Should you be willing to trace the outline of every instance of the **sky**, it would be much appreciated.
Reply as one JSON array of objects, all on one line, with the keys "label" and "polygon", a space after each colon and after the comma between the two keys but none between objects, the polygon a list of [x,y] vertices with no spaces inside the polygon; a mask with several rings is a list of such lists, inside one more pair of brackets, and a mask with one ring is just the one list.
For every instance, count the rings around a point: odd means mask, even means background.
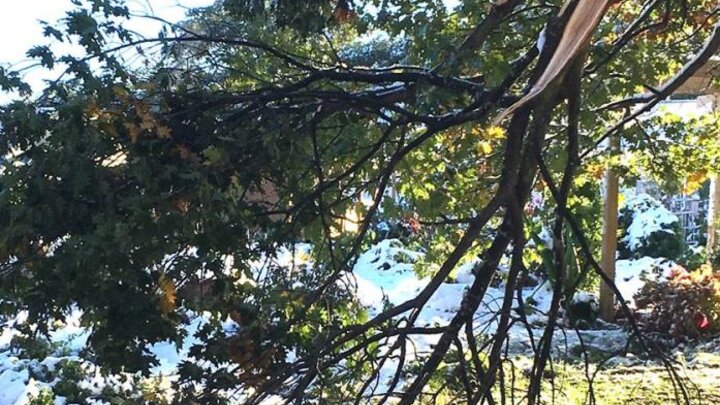
[{"label": "sky", "polygon": [[[12,66],[17,67],[26,66],[29,62],[25,56],[28,49],[35,45],[48,42],[42,35],[42,28],[38,21],[53,22],[64,16],[64,13],[73,7],[71,0],[0,0],[0,38],[4,38],[0,50],[0,65],[4,67]],[[182,20],[188,8],[205,6],[211,4],[213,0],[127,0],[128,7],[135,14],[152,14],[174,22]],[[158,23],[147,19],[135,18],[128,23],[128,27],[148,36],[154,36],[159,30]],[[49,72],[42,69],[32,69],[26,75],[26,79],[34,89],[39,89],[45,79],[53,79],[60,72]],[[0,103],[7,101],[12,96],[0,92]]]}]

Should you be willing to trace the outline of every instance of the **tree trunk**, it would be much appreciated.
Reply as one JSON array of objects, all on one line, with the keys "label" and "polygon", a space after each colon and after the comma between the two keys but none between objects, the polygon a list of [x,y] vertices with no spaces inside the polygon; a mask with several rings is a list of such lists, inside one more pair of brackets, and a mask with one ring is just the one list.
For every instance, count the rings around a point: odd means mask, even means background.
[{"label": "tree trunk", "polygon": [[[601,261],[602,269],[609,278],[614,281],[615,277],[615,264],[617,245],[619,180],[616,170],[612,167],[608,167],[605,174],[604,184],[603,227]],[[600,318],[609,322],[613,320],[615,315],[614,300],[614,294],[612,290],[605,282],[601,282],[600,295]],[[610,139],[610,148],[609,153],[614,156],[619,150],[619,136],[612,136]]]}]

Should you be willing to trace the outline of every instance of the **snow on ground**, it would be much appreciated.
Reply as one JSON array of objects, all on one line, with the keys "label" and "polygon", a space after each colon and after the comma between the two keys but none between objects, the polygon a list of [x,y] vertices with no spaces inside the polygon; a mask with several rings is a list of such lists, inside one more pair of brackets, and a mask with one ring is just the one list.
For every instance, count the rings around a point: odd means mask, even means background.
[{"label": "snow on ground", "polygon": [[671,269],[677,265],[673,262],[663,258],[642,257],[638,259],[620,260],[616,261],[616,272],[615,281],[617,286],[626,302],[633,306],[634,302],[633,296],[640,291],[646,280],[651,279],[660,280],[669,278],[671,273]]},{"label": "snow on ground", "polygon": [[[98,393],[106,384],[130,390],[140,376],[130,376],[126,381],[118,376],[102,377],[94,364],[78,358],[86,343],[90,331],[80,326],[80,313],[76,311],[68,318],[64,327],[52,333],[50,340],[64,349],[62,355],[51,356],[42,361],[19,358],[17,353],[10,350],[10,341],[17,332],[14,328],[16,322],[24,322],[26,315],[20,314],[0,330],[0,405],[24,405],[42,389],[50,387],[56,382],[37,381],[32,377],[44,368],[51,369],[63,360],[79,361],[89,374],[82,386]],[[370,309],[371,315],[376,314],[389,306],[398,305],[413,297],[428,284],[429,278],[418,276],[415,270],[416,263],[423,258],[423,254],[406,248],[398,239],[388,239],[380,242],[366,251],[358,258],[352,274],[357,290],[358,300]],[[416,326],[446,326],[456,312],[465,292],[474,279],[473,269],[478,265],[478,261],[470,261],[458,267],[451,282],[443,283],[420,313]],[[551,287],[547,281],[536,286],[523,288],[522,295],[528,307],[526,312],[530,328],[516,323],[509,331],[510,350],[516,354],[529,354],[533,343],[542,333],[551,300]],[[617,282],[622,293],[629,300],[642,286],[644,277],[666,277],[672,265],[661,259],[642,258],[635,260],[622,260],[617,262]],[[203,317],[197,317],[188,327],[188,338],[181,348],[170,342],[157,343],[148,349],[158,357],[159,363],[152,371],[154,376],[164,376],[157,380],[169,386],[179,363],[188,357],[188,348],[196,343],[194,335],[204,322]],[[488,290],[474,320],[476,333],[491,336],[497,328],[496,314],[501,305],[505,290],[501,282]],[[620,329],[580,330],[583,343],[587,346],[613,352],[626,344],[626,333]],[[410,360],[429,354],[440,335],[418,335],[412,337],[412,350],[408,350]],[[554,339],[556,343],[555,352],[558,356],[581,343],[575,331],[557,330]],[[381,380],[387,381],[392,374],[394,361],[389,361],[381,374]],[[575,296],[579,300],[593,300],[592,294],[582,293]],[[650,272],[655,267],[661,268],[659,272]]]},{"label": "snow on ground", "polygon": [[362,304],[375,310],[382,310],[385,299],[392,305],[397,305],[414,297],[416,292],[420,290],[427,282],[417,278],[415,275],[413,262],[421,258],[422,254],[404,248],[401,242],[395,239],[385,239],[359,256],[354,269],[355,280],[357,284],[357,296]]},{"label": "snow on ground", "polygon": [[[397,305],[416,296],[429,282],[429,278],[420,278],[413,269],[413,263],[422,258],[422,254],[407,250],[399,240],[391,239],[382,241],[361,255],[353,271],[357,284],[357,294],[361,302],[368,307],[373,315],[382,311],[388,304]],[[443,283],[433,295],[419,315],[416,326],[443,326],[448,324],[458,309],[465,292],[474,279],[472,269],[479,263],[473,260],[459,267],[452,283]],[[550,306],[552,295],[550,283],[544,282],[537,286],[524,288],[522,294],[527,306],[526,310],[530,329],[517,323],[509,329],[509,346],[514,354],[530,354],[534,343],[542,333],[547,319],[545,315]],[[490,336],[496,332],[497,326],[496,315],[501,307],[505,292],[504,285],[500,284],[488,289],[481,305],[475,315],[474,322],[476,332]],[[589,347],[595,347],[607,352],[621,349],[626,343],[626,333],[620,329],[606,330],[580,331],[583,343]],[[429,354],[440,335],[416,335],[408,345],[409,362],[418,356]],[[560,355],[580,343],[580,339],[574,331],[557,330],[554,336],[555,354]],[[396,362],[389,361],[381,374],[381,379],[391,377]],[[628,266],[627,275],[633,269],[637,270],[637,266]]]},{"label": "snow on ground", "polygon": [[[80,326],[80,311],[75,310],[68,317],[64,325],[50,334],[50,342],[54,348],[53,353],[42,361],[20,357],[20,353],[11,349],[10,345],[12,337],[19,334],[15,326],[25,321],[25,313],[4,324],[0,337],[0,405],[26,405],[44,389],[50,389],[59,382],[57,377],[52,381],[38,381],[33,376],[43,375],[48,371],[55,371],[59,364],[69,361],[80,365],[86,376],[78,385],[82,388],[88,390],[94,395],[100,395],[104,387],[113,387],[116,391],[128,393],[138,392],[138,387],[145,381],[152,380],[169,398],[172,393],[170,383],[174,380],[180,361],[187,360],[190,347],[198,342],[194,335],[209,318],[196,315],[187,327],[188,336],[180,347],[171,342],[160,342],[150,346],[148,350],[157,357],[159,364],[151,369],[151,378],[145,378],[138,374],[126,374],[103,376],[97,366],[81,357],[81,352],[86,346],[90,331]],[[224,327],[227,331],[236,326],[233,321],[229,320],[224,323]],[[56,404],[65,404],[63,397],[57,397]]]},{"label": "snow on ground", "polygon": [[[82,386],[98,393],[108,384],[128,391],[132,389],[133,376],[124,381],[116,376],[102,377],[94,365],[79,358],[79,354],[85,345],[90,332],[79,325],[79,312],[75,311],[68,319],[64,327],[52,333],[51,340],[66,350],[65,356],[49,357],[42,361],[22,359],[9,350],[10,341],[16,333],[12,323],[7,323],[0,334],[0,405],[25,405],[44,388],[52,387],[53,383],[36,381],[31,375],[44,367],[52,370],[61,360],[80,361],[89,374]],[[399,240],[382,240],[359,257],[353,273],[356,282],[358,298],[374,315],[390,305],[397,305],[415,296],[430,279],[418,277],[414,269],[414,263],[422,258],[422,254],[405,248]],[[452,283],[443,283],[418,316],[418,326],[445,326],[456,312],[466,290],[475,278],[471,271],[478,262],[468,262],[458,268]],[[523,297],[531,304],[528,319],[532,326],[529,331],[524,325],[514,325],[509,332],[510,348],[517,354],[528,354],[532,346],[530,333],[536,339],[541,335],[551,297],[550,283],[545,282],[538,286],[523,288]],[[196,341],[193,336],[203,323],[202,317],[197,317],[188,327],[189,337],[181,348],[170,342],[157,343],[149,348],[158,357],[159,363],[152,371],[155,376],[166,376],[161,381],[168,386],[178,364],[187,357],[188,350]],[[618,284],[625,297],[631,297],[642,285],[641,274],[656,265],[663,265],[662,259],[642,258],[643,259],[618,261],[617,274]],[[495,314],[501,305],[504,294],[504,285],[489,288],[481,306],[475,316],[476,331],[491,336],[497,328]],[[584,345],[608,351],[622,348],[626,341],[626,333],[619,329],[613,330],[588,330],[580,332]],[[421,335],[412,337],[412,356],[428,355],[440,335]],[[556,351],[558,355],[580,343],[576,332],[559,330],[555,332]],[[386,382],[392,374],[394,361],[390,361],[381,375]],[[592,299],[591,295],[584,293],[578,299]],[[22,313],[12,322],[24,322]],[[665,263],[663,274],[669,273],[669,266]],[[64,403],[61,397],[56,403]]]}]

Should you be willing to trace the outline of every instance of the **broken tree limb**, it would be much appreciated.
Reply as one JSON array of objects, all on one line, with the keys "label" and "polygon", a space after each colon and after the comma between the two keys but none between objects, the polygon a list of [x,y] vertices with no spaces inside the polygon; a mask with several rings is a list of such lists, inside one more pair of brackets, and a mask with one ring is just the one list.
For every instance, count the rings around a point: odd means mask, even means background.
[{"label": "broken tree limb", "polygon": [[582,0],[576,1],[568,0],[559,14],[562,15],[575,6],[564,29],[559,43],[551,59],[543,73],[530,90],[527,95],[505,110],[494,120],[496,124],[523,106],[533,101],[555,81],[562,76],[587,45],[592,35],[608,8],[614,2],[610,0]]}]

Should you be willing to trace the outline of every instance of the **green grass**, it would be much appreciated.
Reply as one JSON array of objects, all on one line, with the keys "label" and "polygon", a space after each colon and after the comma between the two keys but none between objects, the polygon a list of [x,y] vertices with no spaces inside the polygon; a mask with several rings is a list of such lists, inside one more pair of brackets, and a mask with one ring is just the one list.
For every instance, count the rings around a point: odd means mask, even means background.
[{"label": "green grass", "polygon": [[[597,404],[605,405],[624,404],[642,405],[675,403],[676,394],[668,372],[660,365],[615,365],[601,370],[594,378],[593,387]],[[683,379],[691,404],[720,404],[720,354],[705,354],[697,355],[698,360],[676,368]],[[556,363],[544,380],[543,404],[587,404],[588,384],[583,364]],[[511,397],[512,388],[510,378],[511,366],[507,365],[505,384],[508,403],[524,403],[522,397],[526,391],[528,381],[522,370],[529,369],[530,363],[529,359],[519,359],[515,361],[514,402]],[[496,400],[500,396],[496,393]]]}]

